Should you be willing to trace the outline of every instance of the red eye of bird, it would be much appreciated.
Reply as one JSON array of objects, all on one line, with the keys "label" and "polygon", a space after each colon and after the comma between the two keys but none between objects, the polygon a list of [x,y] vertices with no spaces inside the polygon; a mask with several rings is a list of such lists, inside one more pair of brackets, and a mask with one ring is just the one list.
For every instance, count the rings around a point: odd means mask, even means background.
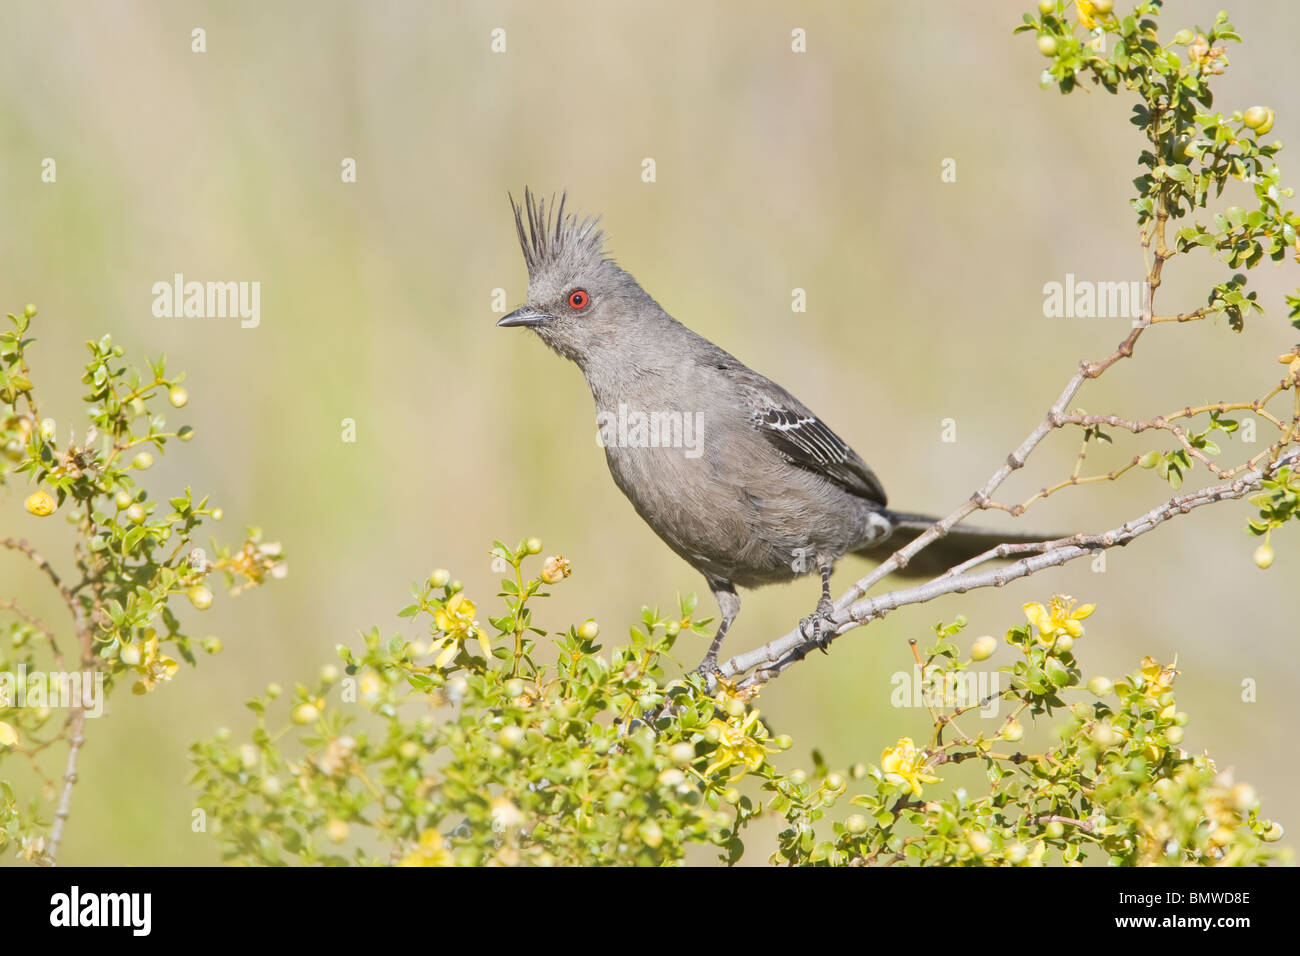
[{"label": "red eye of bird", "polygon": [[584,290],[580,289],[576,289],[569,294],[568,301],[569,306],[575,310],[581,310],[587,307],[590,301],[588,293]]}]

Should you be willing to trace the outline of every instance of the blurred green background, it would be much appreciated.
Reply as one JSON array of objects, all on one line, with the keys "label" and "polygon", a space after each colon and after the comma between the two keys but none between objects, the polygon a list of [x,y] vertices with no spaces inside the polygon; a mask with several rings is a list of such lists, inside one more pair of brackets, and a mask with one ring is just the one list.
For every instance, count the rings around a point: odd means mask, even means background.
[{"label": "blurred green background", "polygon": [[[672,605],[678,592],[701,591],[701,609],[715,613],[701,579],[645,527],[608,478],[582,376],[526,333],[494,329],[493,289],[520,303],[526,282],[505,191],[568,189],[573,208],[602,215],[613,253],[672,314],[798,394],[871,462],[898,508],[947,512],[982,482],[1045,411],[1081,357],[1100,357],[1126,334],[1125,319],[1044,319],[1042,285],[1065,278],[1136,281],[1142,269],[1129,197],[1141,140],[1125,97],[1038,89],[1043,60],[1030,38],[1010,36],[1026,2],[700,3],[2,3],[6,53],[0,59],[0,292],[4,310],[39,304],[33,360],[45,414],[79,424],[83,340],[110,332],[137,359],[162,351],[189,376],[190,405],[170,419],[198,429],[143,477],[156,498],[188,482],[225,507],[224,537],[257,523],[289,551],[289,578],[209,610],[193,631],[223,636],[226,651],[145,698],[116,697],[110,719],[89,725],[64,862],[164,864],[214,863],[215,842],[191,831],[186,745],[222,725],[248,732],[243,700],[268,684],[310,676],[363,627],[397,631],[408,583],[446,565],[485,610],[497,588],[487,552],[492,539],[538,535],[576,567],[541,613],[555,630],[592,615],[618,640],[643,603]],[[1147,653],[1180,664],[1180,706],[1193,715],[1185,741],[1257,785],[1267,814],[1297,825],[1294,750],[1295,604],[1300,535],[1281,534],[1271,572],[1254,567],[1246,504],[1226,504],[1188,516],[1110,556],[1105,574],[1081,562],[1017,585],[903,610],[792,669],[761,697],[775,731],[794,734],[798,761],[817,743],[833,766],[873,760],[901,735],[928,736],[926,712],[889,706],[892,673],[911,670],[907,639],[965,612],[971,638],[1021,622],[1020,604],[1064,591],[1100,605],[1079,652],[1088,672],[1119,676]],[[1143,418],[1191,403],[1256,397],[1279,377],[1274,357],[1294,343],[1280,295],[1298,284],[1294,263],[1261,269],[1254,280],[1270,313],[1238,336],[1210,323],[1154,329],[1138,354],[1079,397],[1085,409]],[[1275,107],[1275,138],[1296,142],[1300,6],[1255,0],[1229,10],[1247,43],[1232,47],[1216,108]],[[1145,471],[1116,486],[1069,490],[1034,508],[1026,520],[1050,531],[1111,528],[1168,496],[1166,486]],[[193,280],[261,281],[261,321],[153,318],[151,285],[178,272]],[[727,648],[734,652],[782,634],[816,602],[815,582],[749,593]],[[19,485],[0,492],[0,532],[31,539],[66,567],[70,529],[26,514]],[[1161,312],[1193,309],[1226,270],[1202,257],[1168,267]],[[1014,501],[1069,473],[1078,438],[1058,434],[1002,497]],[[19,593],[62,627],[62,612],[14,555],[0,553],[0,593]],[[1223,0],[1172,0],[1162,34],[1211,19]],[[1103,470],[1154,444],[1120,440],[1088,463]],[[833,582],[841,590],[867,566],[848,558]],[[356,158],[358,183],[339,182],[343,158]],[[42,158],[57,160],[57,184],[40,182]],[[794,27],[807,30],[807,54],[790,52]],[[793,288],[807,290],[808,312],[791,313]],[[193,28],[206,29],[207,53],[190,52]],[[341,442],[342,419],[356,419],[358,442]],[[1300,182],[1300,165],[1285,151],[1286,182]],[[657,161],[657,182],[641,182],[643,158]],[[941,182],[943,159],[957,160],[957,182]],[[943,419],[955,419],[958,441],[940,442]],[[506,29],[507,53],[489,50],[496,27]],[[1241,702],[1246,679],[1258,682],[1258,702]]]}]

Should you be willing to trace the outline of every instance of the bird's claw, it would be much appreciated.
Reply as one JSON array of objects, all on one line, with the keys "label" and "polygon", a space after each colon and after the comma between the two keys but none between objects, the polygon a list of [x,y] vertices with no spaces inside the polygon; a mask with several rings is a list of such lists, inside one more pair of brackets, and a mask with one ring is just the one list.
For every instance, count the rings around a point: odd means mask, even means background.
[{"label": "bird's claw", "polygon": [[827,648],[834,634],[833,606],[830,601],[822,600],[812,615],[802,619],[799,626],[801,634],[808,640],[814,643],[823,653],[827,653]]}]

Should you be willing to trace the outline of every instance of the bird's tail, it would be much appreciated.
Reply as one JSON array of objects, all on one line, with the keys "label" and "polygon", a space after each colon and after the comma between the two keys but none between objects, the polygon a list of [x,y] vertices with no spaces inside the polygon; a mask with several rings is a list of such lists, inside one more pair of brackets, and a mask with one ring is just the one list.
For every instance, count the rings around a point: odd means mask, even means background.
[{"label": "bird's tail", "polygon": [[[1018,543],[1053,540],[1065,536],[971,528],[959,525],[942,538],[936,540],[911,559],[906,567],[893,573],[906,577],[935,577],[958,565],[1003,543]],[[883,561],[930,528],[940,519],[923,515],[888,511],[884,513],[895,529],[885,541],[859,550],[854,554],[877,561]]]}]

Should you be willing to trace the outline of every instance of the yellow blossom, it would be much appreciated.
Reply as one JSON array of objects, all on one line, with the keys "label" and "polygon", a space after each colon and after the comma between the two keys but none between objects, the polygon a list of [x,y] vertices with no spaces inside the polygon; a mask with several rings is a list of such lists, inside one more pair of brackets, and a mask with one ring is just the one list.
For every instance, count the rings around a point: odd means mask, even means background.
[{"label": "yellow blossom", "polygon": [[435,625],[445,636],[433,642],[429,651],[435,654],[435,666],[442,668],[454,659],[462,641],[475,636],[486,659],[491,657],[491,646],[489,640],[474,618],[476,607],[462,592],[458,592],[434,613]]},{"label": "yellow blossom", "polygon": [[1023,605],[1022,609],[1029,623],[1038,629],[1040,643],[1049,644],[1057,637],[1064,634],[1076,640],[1084,634],[1084,628],[1080,622],[1090,616],[1095,609],[1095,605],[1088,604],[1075,608],[1075,599],[1067,595],[1056,595],[1050,600],[1048,608],[1037,602]]},{"label": "yellow blossom", "polygon": [[1140,676],[1142,680],[1142,691],[1147,697],[1158,698],[1172,687],[1177,671],[1171,667],[1165,667],[1153,658],[1148,656],[1143,658],[1140,668]]},{"label": "yellow blossom", "polygon": [[134,694],[141,695],[149,693],[159,684],[172,678],[179,668],[179,663],[160,652],[159,638],[151,627],[146,633],[147,637],[143,645],[140,662],[134,668],[143,675],[135,683],[132,688]]},{"label": "yellow blossom", "polygon": [[713,754],[713,760],[705,771],[706,776],[734,765],[740,765],[740,769],[732,776],[733,780],[745,771],[753,771],[763,764],[768,751],[763,742],[766,732],[759,722],[759,711],[750,709],[740,720],[726,721],[715,718],[710,725],[711,731],[717,735],[717,746]]},{"label": "yellow blossom", "polygon": [[286,576],[287,568],[281,544],[277,542],[262,542],[260,529],[253,529],[240,551],[205,567],[204,570],[220,569],[228,572],[239,581],[229,592],[233,596],[248,588],[260,585],[268,578],[280,579]]},{"label": "yellow blossom", "polygon": [[1079,23],[1087,29],[1092,29],[1096,27],[1097,23],[1094,17],[1095,13],[1094,4],[1091,0],[1076,0],[1076,4],[1079,18]]},{"label": "yellow blossom", "polygon": [[1189,58],[1200,67],[1201,73],[1205,75],[1219,75],[1223,73],[1228,62],[1224,47],[1210,47],[1208,40],[1204,35],[1197,35],[1188,49]]},{"label": "yellow blossom", "polygon": [[24,506],[31,514],[41,517],[49,516],[54,513],[57,508],[57,504],[54,498],[46,491],[42,489],[29,496],[25,501]]},{"label": "yellow blossom", "polygon": [[926,771],[924,767],[924,754],[917,749],[911,738],[905,737],[900,739],[894,747],[888,748],[881,755],[881,769],[887,779],[896,784],[905,784],[905,792],[909,792],[919,797],[922,793],[922,783],[930,783],[939,782],[941,778]]},{"label": "yellow blossom", "polygon": [[416,846],[405,855],[398,865],[404,867],[445,867],[454,865],[452,856],[442,835],[435,830],[429,829],[421,832]]}]

